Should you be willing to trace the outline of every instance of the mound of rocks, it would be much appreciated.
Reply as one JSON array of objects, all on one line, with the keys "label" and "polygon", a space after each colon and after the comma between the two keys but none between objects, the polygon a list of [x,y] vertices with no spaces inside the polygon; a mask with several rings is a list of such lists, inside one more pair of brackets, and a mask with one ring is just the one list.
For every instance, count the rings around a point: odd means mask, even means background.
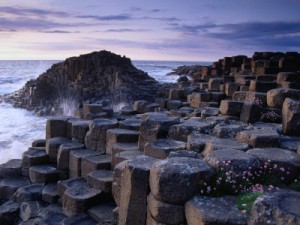
[{"label": "mound of rocks", "polygon": [[113,103],[124,102],[129,102],[140,99],[144,99],[149,101],[153,101],[159,86],[157,82],[146,73],[134,67],[129,58],[123,57],[107,51],[100,51],[74,57],[68,58],[65,61],[55,64],[44,73],[40,75],[37,79],[28,81],[23,88],[16,92],[5,97],[5,101],[11,102],[14,106],[37,111],[45,106],[48,110],[58,105],[64,99],[73,98],[77,102],[84,100],[93,102],[105,100]]}]

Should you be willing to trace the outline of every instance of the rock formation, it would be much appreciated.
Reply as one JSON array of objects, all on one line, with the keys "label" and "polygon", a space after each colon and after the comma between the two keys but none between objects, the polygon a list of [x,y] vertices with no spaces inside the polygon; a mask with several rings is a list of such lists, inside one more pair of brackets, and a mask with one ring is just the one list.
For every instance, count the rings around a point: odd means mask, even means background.
[{"label": "rock formation", "polygon": [[44,107],[50,108],[55,107],[65,99],[72,97],[77,101],[103,102],[110,102],[110,104],[117,104],[121,102],[126,103],[140,99],[144,99],[149,101],[153,101],[159,86],[157,81],[156,81],[143,71],[139,70],[133,66],[130,59],[124,56],[122,57],[107,51],[102,51],[69,58],[62,62],[55,64],[44,73],[40,75],[37,79],[28,81],[22,89],[11,95],[5,97],[5,100],[10,102],[15,106],[37,111]]}]

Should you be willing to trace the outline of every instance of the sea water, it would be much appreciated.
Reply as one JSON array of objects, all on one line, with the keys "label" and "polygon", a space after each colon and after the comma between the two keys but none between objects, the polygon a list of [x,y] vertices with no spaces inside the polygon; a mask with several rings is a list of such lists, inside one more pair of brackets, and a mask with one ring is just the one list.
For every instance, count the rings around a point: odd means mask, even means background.
[{"label": "sea water", "polygon": [[[12,107],[10,104],[4,103],[0,103],[0,164],[4,163],[10,159],[17,159],[22,157],[22,153],[30,147],[33,140],[45,138],[45,127],[46,117],[40,117],[26,110]],[[51,67],[52,64],[59,62],[59,60],[53,61],[40,61],[37,60],[33,61],[0,61],[0,95],[8,94],[18,90],[23,87],[26,82],[31,79],[36,79],[41,74]],[[160,82],[176,82],[179,76],[165,76],[170,72],[179,66],[186,65],[207,65],[210,63],[204,62],[185,62],[163,61],[132,61],[135,67],[146,72],[151,76]]]}]

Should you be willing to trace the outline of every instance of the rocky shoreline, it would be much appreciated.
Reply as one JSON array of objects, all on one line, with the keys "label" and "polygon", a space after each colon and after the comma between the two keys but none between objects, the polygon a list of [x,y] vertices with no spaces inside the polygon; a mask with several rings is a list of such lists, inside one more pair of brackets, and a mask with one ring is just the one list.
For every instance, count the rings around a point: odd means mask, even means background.
[{"label": "rocky shoreline", "polygon": [[[157,89],[153,89],[152,99],[134,99],[132,105],[128,105],[117,112],[102,102],[84,103],[76,113],[77,117],[65,116],[49,118],[46,125],[46,136],[44,140],[35,140],[20,160],[12,160],[0,166],[0,224],[26,225],[31,224],[64,225],[71,224],[94,225],[156,225],[160,224],[173,225],[223,224],[232,225],[253,225],[276,224],[295,225],[300,223],[300,193],[294,190],[293,185],[298,184],[300,172],[300,62],[300,55],[296,53],[266,53],[254,53],[252,59],[245,56],[226,57],[210,66],[202,66],[198,72],[190,74],[191,80],[181,80],[174,86],[163,87],[152,81],[150,87],[158,87],[160,94],[156,97]],[[238,195],[245,186],[232,188],[241,180],[243,185],[253,175],[270,178],[266,184],[252,183],[251,192],[262,192],[249,212],[238,208]],[[218,184],[220,174],[225,176],[226,189],[220,189]],[[141,86],[137,93],[149,90]],[[19,97],[13,96],[14,101],[18,102]],[[89,64],[80,66],[88,69]]]}]

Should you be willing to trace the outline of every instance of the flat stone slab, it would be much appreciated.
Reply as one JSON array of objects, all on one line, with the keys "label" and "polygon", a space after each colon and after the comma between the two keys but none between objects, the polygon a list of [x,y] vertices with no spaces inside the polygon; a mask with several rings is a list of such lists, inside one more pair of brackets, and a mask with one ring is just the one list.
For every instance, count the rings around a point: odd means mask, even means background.
[{"label": "flat stone slab", "polygon": [[[161,160],[153,164],[150,171],[150,177],[149,179],[151,192],[156,199],[166,203],[175,204],[182,204],[194,196],[199,190],[201,181],[208,181],[213,174],[213,169],[205,162],[203,160],[190,158],[179,157],[177,158],[170,158],[165,160]],[[175,186],[177,191],[174,191]]]},{"label": "flat stone slab", "polygon": [[81,186],[75,186],[77,187],[68,188],[65,192],[62,198],[62,204],[64,212],[69,215],[74,215],[78,213],[84,213],[90,208],[100,202],[101,192],[100,190],[88,187],[88,186],[83,187]]},{"label": "flat stone slab", "polygon": [[247,225],[247,214],[242,214],[240,210],[238,210],[235,198],[233,197],[223,197],[219,198],[205,197],[195,197],[189,201],[185,205],[185,212],[187,223],[190,225],[197,225],[201,224],[206,225],[211,225],[215,224],[222,225]]},{"label": "flat stone slab", "polygon": [[215,151],[226,149],[230,149],[237,150],[246,151],[249,147],[249,145],[245,143],[232,139],[218,138],[214,138],[212,139],[207,141],[205,145],[205,147],[203,153],[204,156],[208,156],[210,154]]},{"label": "flat stone slab", "polygon": [[117,143],[113,144],[112,148],[111,163],[111,168],[113,169],[117,163],[115,158],[116,154],[121,153],[119,152],[130,151],[139,151],[138,145],[139,144],[134,142],[132,143],[128,143],[124,142],[126,143]]},{"label": "flat stone slab", "polygon": [[186,144],[185,142],[177,141],[170,139],[160,139],[152,143],[147,143],[144,148],[144,154],[148,156],[160,159],[163,159],[167,158],[171,151],[178,151],[182,150],[186,148]]},{"label": "flat stone slab", "polygon": [[54,182],[58,180],[59,180],[59,173],[55,166],[48,165],[38,165],[34,166],[31,166],[29,169],[29,177],[32,183],[45,183]]},{"label": "flat stone slab", "polygon": [[15,191],[20,188],[26,186],[30,184],[30,182],[28,178],[22,177],[15,177],[17,178],[11,177],[13,178],[5,178],[0,180],[0,199],[7,199],[11,198]]},{"label": "flat stone slab", "polygon": [[299,176],[300,170],[300,157],[298,154],[291,151],[278,148],[255,148],[247,151],[247,153],[256,157],[263,163],[267,163],[272,169],[272,173],[276,174],[279,176],[284,177],[284,178],[287,182],[292,181]]},{"label": "flat stone slab", "polygon": [[63,219],[62,224],[60,225],[96,225],[98,224],[87,215],[85,214],[76,214],[76,215]]},{"label": "flat stone slab", "polygon": [[19,188],[14,194],[12,198],[13,198],[13,200],[19,203],[26,201],[32,201],[41,200],[42,198],[42,189],[44,188],[44,184],[30,184],[30,185],[23,187]]},{"label": "flat stone slab", "polygon": [[209,135],[203,134],[201,134],[197,132],[193,132],[188,136],[187,141],[187,149],[190,150],[197,152],[202,152],[204,150],[206,142],[207,142],[215,137]]},{"label": "flat stone slab", "polygon": [[57,185],[57,189],[60,197],[61,199],[65,191],[69,188],[80,186],[83,187],[87,185],[87,183],[85,179],[80,177],[75,178],[66,180],[64,180],[58,181]]},{"label": "flat stone slab", "polygon": [[119,123],[119,127],[122,129],[126,129],[139,131],[139,128],[141,124],[141,121],[138,119],[133,119],[129,118],[131,119],[125,119],[124,121],[120,121]]},{"label": "flat stone slab", "polygon": [[261,196],[254,202],[249,220],[248,225],[274,224],[282,224],[295,225],[300,224],[300,209],[299,205],[300,199],[300,193],[298,192],[282,190],[274,193],[268,193]]},{"label": "flat stone slab", "polygon": [[237,133],[236,138],[236,139],[249,145],[252,147],[264,147],[262,148],[269,147],[275,147],[279,146],[280,136],[276,130],[271,128],[253,128],[255,129],[241,131]]},{"label": "flat stone slab", "polygon": [[101,169],[108,169],[108,171],[111,167],[111,157],[108,155],[98,155],[96,156],[89,156],[82,158],[81,163],[81,176],[87,179],[89,173],[90,173],[93,171]]},{"label": "flat stone slab", "polygon": [[191,118],[187,120],[180,124],[175,125],[171,126],[168,133],[168,137],[173,139],[175,140],[182,141],[186,142],[188,137],[193,131],[204,134],[210,134],[213,128],[213,124],[206,121],[200,118]]},{"label": "flat stone slab", "polygon": [[95,170],[87,175],[87,183],[92,187],[100,190],[106,193],[111,193],[113,177],[113,171],[107,170]]},{"label": "flat stone slab", "polygon": [[116,165],[121,162],[127,160],[133,159],[139,156],[144,155],[141,151],[137,150],[139,151],[125,151],[115,154],[115,165]]},{"label": "flat stone slab", "polygon": [[33,148],[29,148],[28,151],[24,152],[22,158],[22,168],[29,168],[30,166],[42,164],[48,163],[49,159],[48,155],[44,147],[31,147]]},{"label": "flat stone slab", "polygon": [[230,170],[231,170],[239,174],[240,174],[244,171],[248,171],[250,167],[252,169],[250,170],[255,170],[259,169],[260,165],[260,161],[254,156],[250,154],[244,152],[240,150],[234,150],[229,149],[225,150],[221,150],[215,151],[210,154],[206,157],[204,159],[208,164],[217,170],[219,170],[223,167],[226,167],[226,163],[230,162]]},{"label": "flat stone slab", "polygon": [[22,160],[20,159],[11,159],[5,163],[0,165],[0,178],[17,177],[21,175],[21,170]]},{"label": "flat stone slab", "polygon": [[116,129],[111,129],[107,130],[106,135],[106,154],[110,155],[112,154],[112,150],[113,144],[123,142],[123,143],[126,142],[128,143],[133,142],[137,142],[139,137],[139,132],[137,131],[125,129],[115,128]]},{"label": "flat stone slab", "polygon": [[113,219],[113,211],[116,207],[116,205],[112,203],[111,204],[107,203],[105,204],[103,204],[97,205],[89,209],[87,213],[92,219],[96,221],[100,224],[111,224]]}]

